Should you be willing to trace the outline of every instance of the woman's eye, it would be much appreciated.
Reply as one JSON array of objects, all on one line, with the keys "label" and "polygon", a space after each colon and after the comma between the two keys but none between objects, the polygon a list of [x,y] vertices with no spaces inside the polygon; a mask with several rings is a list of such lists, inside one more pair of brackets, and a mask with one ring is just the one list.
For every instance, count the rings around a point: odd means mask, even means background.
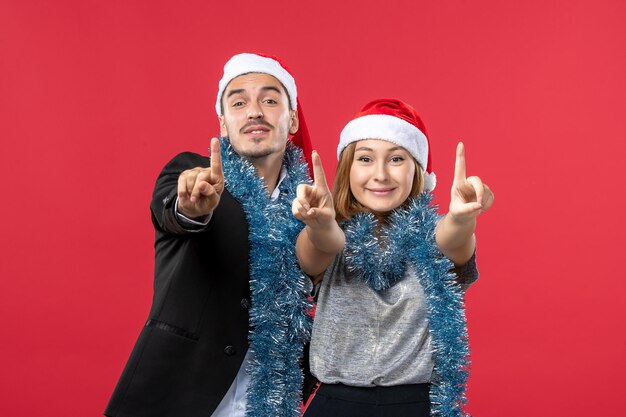
[{"label": "woman's eye", "polygon": [[366,163],[371,162],[371,158],[364,156],[362,156],[357,159],[358,161]]},{"label": "woman's eye", "polygon": [[404,158],[400,156],[395,156],[391,158],[391,161],[395,163],[401,162],[404,161]]}]

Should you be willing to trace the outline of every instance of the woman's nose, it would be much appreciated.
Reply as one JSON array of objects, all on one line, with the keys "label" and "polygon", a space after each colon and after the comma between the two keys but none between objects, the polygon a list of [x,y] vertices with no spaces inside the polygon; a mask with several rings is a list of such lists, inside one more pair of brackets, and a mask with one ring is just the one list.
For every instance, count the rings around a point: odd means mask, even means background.
[{"label": "woman's nose", "polygon": [[374,179],[378,181],[383,181],[387,180],[388,176],[388,172],[386,164],[382,161],[376,164],[375,172],[374,175]]}]

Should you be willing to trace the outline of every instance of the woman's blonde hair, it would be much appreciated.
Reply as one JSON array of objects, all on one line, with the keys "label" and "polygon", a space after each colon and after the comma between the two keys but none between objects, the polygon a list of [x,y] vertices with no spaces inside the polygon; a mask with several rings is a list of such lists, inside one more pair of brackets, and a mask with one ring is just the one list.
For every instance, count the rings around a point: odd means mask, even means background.
[{"label": "woman's blonde hair", "polygon": [[[339,222],[349,219],[355,215],[362,212],[371,212],[368,208],[359,203],[354,196],[350,189],[350,173],[354,158],[356,142],[352,142],[345,147],[340,155],[334,180],[333,188],[332,192],[336,215],[336,220]],[[411,158],[415,164],[416,167],[411,190],[408,198],[416,197],[423,192],[424,186],[424,179],[423,170],[414,158]]]}]

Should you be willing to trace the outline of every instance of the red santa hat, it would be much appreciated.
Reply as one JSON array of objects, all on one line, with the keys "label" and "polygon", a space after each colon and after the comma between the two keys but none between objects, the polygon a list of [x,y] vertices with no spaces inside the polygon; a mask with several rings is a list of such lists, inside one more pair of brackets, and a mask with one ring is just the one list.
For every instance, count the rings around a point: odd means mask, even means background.
[{"label": "red santa hat", "polygon": [[376,99],[366,104],[349,123],[345,126],[340,135],[340,140],[337,151],[338,160],[344,148],[350,143],[366,139],[379,139],[391,142],[400,146],[407,150],[424,170],[424,191],[432,191],[436,185],[436,177],[432,169],[431,156],[429,150],[429,142],[425,126],[420,117],[412,106],[398,99]]},{"label": "red santa hat", "polygon": [[295,145],[302,149],[305,158],[309,166],[310,173],[312,170],[312,163],[311,159],[312,147],[309,133],[303,113],[302,107],[297,96],[297,89],[294,78],[286,67],[278,58],[264,54],[242,53],[233,56],[224,66],[224,73],[218,85],[218,90],[216,104],[215,108],[218,116],[223,114],[222,104],[221,103],[223,94],[228,84],[235,78],[241,75],[252,73],[262,73],[270,75],[274,77],[282,84],[286,91],[288,96],[291,110],[297,110],[298,114],[299,127],[297,132],[291,136],[291,142]]}]

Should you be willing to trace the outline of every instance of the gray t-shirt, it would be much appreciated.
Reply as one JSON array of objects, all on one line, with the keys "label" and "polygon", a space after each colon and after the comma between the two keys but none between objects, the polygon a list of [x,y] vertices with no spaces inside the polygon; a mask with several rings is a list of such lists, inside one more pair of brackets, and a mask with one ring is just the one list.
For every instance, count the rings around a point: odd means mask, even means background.
[{"label": "gray t-shirt", "polygon": [[[428,329],[428,314],[424,292],[413,269],[409,266],[404,278],[390,288],[377,292],[347,271],[343,251],[335,259],[332,265],[327,269],[320,287],[310,347],[310,364],[312,374],[320,381],[327,384],[340,383],[347,385],[365,387],[425,383],[430,382],[434,364],[432,355],[431,338]],[[478,278],[474,255],[467,264],[455,270],[464,289]]]}]

